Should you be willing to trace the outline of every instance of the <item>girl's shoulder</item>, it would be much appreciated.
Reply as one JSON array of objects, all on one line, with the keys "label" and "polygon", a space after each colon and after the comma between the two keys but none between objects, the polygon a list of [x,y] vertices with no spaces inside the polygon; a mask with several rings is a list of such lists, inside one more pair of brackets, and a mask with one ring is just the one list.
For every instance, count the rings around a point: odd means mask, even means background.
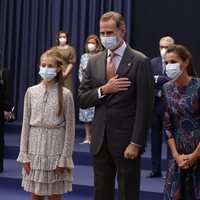
[{"label": "girl's shoulder", "polygon": [[64,97],[71,96],[72,96],[72,92],[68,89],[65,87],[63,87],[63,95]]},{"label": "girl's shoulder", "polygon": [[28,87],[28,89],[26,90],[31,91],[38,90],[39,88],[43,88],[42,87],[41,83]]},{"label": "girl's shoulder", "polygon": [[41,83],[39,84],[28,87],[26,91],[26,95],[30,96],[28,95],[34,95],[40,93],[42,89]]}]

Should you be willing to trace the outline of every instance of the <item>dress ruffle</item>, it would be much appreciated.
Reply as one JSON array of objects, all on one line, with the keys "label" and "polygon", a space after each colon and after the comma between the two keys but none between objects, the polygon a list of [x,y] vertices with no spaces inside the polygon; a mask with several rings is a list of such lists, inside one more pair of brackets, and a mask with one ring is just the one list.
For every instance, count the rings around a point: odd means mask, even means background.
[{"label": "dress ruffle", "polygon": [[40,183],[28,180],[24,180],[24,178],[22,182],[22,187],[23,187],[25,191],[33,193],[37,194],[35,195],[47,196],[55,194],[61,194],[66,193],[72,191],[72,182],[64,181],[60,181],[53,183]]},{"label": "dress ruffle", "polygon": [[72,173],[72,169],[65,169],[63,174],[59,175],[56,175],[54,170],[48,171],[39,170],[35,170],[31,169],[28,175],[24,170],[22,170],[23,178],[24,180],[35,181],[33,182],[44,183],[53,183],[63,181],[72,182],[73,180]]},{"label": "dress ruffle", "polygon": [[23,163],[30,162],[31,164],[31,168],[37,170],[35,169],[44,170],[52,170],[56,169],[57,166],[62,167],[68,168],[70,169],[74,168],[74,166],[73,162],[72,157],[69,158],[64,156],[56,155],[47,156],[41,155],[25,154],[27,153],[20,152],[18,157],[17,160],[18,161]]},{"label": "dress ruffle", "polygon": [[[58,155],[53,155],[49,156],[39,155],[28,154],[21,152],[20,151],[19,157],[18,155],[17,161],[24,163],[25,162],[30,162],[30,169],[31,167],[29,174],[26,173],[24,169],[22,169],[23,178],[22,183],[22,187],[24,187],[24,190],[30,192],[34,193],[38,195],[43,195],[62,194],[67,192],[72,191],[72,183],[73,179],[72,174],[72,170],[74,166],[72,158],[68,158],[64,156]],[[62,167],[64,167],[64,173],[60,175],[55,175],[55,170],[57,166]]]}]

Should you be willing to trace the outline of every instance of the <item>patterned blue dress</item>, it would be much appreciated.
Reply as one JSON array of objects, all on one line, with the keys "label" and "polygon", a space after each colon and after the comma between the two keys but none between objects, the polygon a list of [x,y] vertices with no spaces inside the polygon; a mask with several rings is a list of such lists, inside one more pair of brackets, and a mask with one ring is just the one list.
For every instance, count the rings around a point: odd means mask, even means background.
[{"label": "patterned blue dress", "polygon": [[[176,86],[175,82],[171,81],[165,84],[163,88],[164,94],[164,102],[165,106],[164,119],[163,123],[167,139],[174,138],[176,145],[177,150],[179,154],[189,154],[193,152],[197,147],[200,141],[200,78],[192,78],[188,85],[182,87]],[[171,200],[173,199],[178,200],[189,200],[200,199],[200,157],[197,161],[196,164],[188,169],[180,169],[172,157],[168,162],[168,169],[164,189],[163,200]],[[185,197],[188,186],[190,193],[191,197]]]},{"label": "patterned blue dress", "polygon": [[[94,107],[86,109],[81,109],[80,107],[79,111],[79,120],[82,122],[92,122],[94,115]],[[87,53],[86,53],[81,56],[81,58],[79,68],[79,76],[78,76],[80,83],[82,82],[83,78],[83,74],[85,69],[86,69],[88,61],[91,56]]]}]

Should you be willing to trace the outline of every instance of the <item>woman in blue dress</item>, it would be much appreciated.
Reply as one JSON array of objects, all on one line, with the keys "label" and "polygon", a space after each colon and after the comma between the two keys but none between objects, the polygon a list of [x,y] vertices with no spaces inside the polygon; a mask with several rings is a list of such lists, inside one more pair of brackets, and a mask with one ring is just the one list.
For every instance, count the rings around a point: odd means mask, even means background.
[{"label": "woman in blue dress", "polygon": [[[103,48],[99,39],[96,35],[89,35],[86,40],[84,47],[85,48],[85,52],[81,57],[79,68],[79,74],[78,79],[79,77],[80,85],[82,83],[84,70],[86,69],[88,61],[90,57],[95,55],[103,50]],[[84,109],[79,109],[79,120],[84,123],[85,128],[85,132],[86,132],[84,141],[80,144],[90,144],[91,137],[90,128],[91,125],[89,124],[92,122],[94,114],[94,107],[90,107],[92,108]]]},{"label": "woman in blue dress", "polygon": [[192,57],[191,53],[182,45],[173,45],[167,49],[165,56],[166,66],[166,72],[171,81],[165,84],[163,88],[164,105],[165,107],[163,124],[167,139],[171,152],[172,158],[168,160],[168,168],[165,183],[163,200],[193,200],[200,199],[200,79],[196,77],[196,73],[194,69]]}]

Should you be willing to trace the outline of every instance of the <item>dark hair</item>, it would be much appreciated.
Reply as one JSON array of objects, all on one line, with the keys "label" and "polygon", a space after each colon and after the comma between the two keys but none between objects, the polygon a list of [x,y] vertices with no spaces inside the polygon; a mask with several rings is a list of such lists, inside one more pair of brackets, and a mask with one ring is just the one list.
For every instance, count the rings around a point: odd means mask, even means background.
[{"label": "dark hair", "polygon": [[189,76],[197,77],[197,73],[195,69],[194,64],[193,57],[190,51],[185,47],[182,45],[176,44],[174,45],[173,45],[168,48],[167,49],[166,54],[169,53],[173,52],[174,53],[177,55],[179,55],[177,56],[183,60],[181,61],[185,61],[188,60],[189,62],[189,63],[186,69]]},{"label": "dark hair", "polygon": [[112,11],[108,12],[107,12],[102,15],[100,19],[100,21],[107,21],[111,19],[112,19],[116,22],[116,26],[119,30],[120,29],[125,27],[125,23],[124,19],[122,15],[116,12]]},{"label": "dark hair", "polygon": [[45,57],[54,57],[56,59],[57,67],[61,69],[57,74],[56,78],[55,79],[56,82],[58,82],[58,99],[59,109],[57,115],[60,116],[63,114],[63,84],[64,86],[63,79],[62,71],[63,63],[63,58],[61,54],[56,50],[55,49],[52,49],[48,50],[41,55],[40,60],[40,64],[42,60]]},{"label": "dark hair", "polygon": [[100,40],[97,35],[89,35],[86,40],[85,45],[84,43],[85,52],[89,53],[87,52],[89,52],[88,46],[88,42],[90,39],[94,39],[96,42],[96,46],[95,53],[98,53],[103,51],[103,48],[101,43]]},{"label": "dark hair", "polygon": [[67,39],[66,45],[67,44],[69,44],[69,34],[67,32],[63,31],[59,31],[56,36],[56,41],[55,39],[56,45],[59,45],[60,44],[59,40],[59,36],[64,33],[66,35]]}]

